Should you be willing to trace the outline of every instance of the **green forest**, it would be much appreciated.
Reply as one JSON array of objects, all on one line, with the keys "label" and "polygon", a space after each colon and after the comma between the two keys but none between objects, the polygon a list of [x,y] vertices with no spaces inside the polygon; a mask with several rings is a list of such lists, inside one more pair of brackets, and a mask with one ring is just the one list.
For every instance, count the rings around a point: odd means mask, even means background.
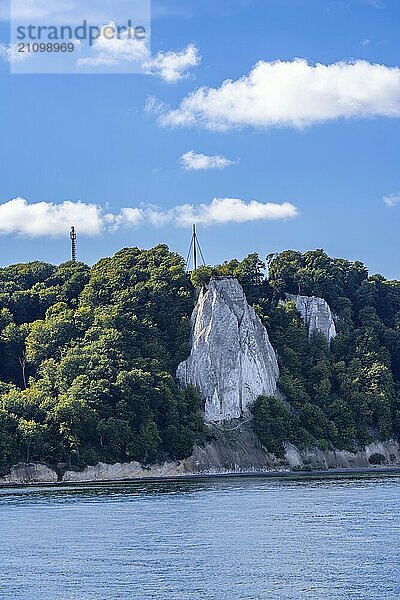
[{"label": "green forest", "polygon": [[[199,286],[206,284],[213,275],[236,276],[266,327],[279,359],[281,398],[259,397],[253,407],[253,425],[264,446],[281,457],[285,440],[300,445],[354,449],[374,439],[386,439],[400,435],[400,282],[386,280],[382,275],[370,275],[364,264],[330,257],[321,249],[304,253],[287,251],[262,258],[255,254],[212,267],[201,267],[189,275],[182,257],[162,245],[149,250],[130,248],[119,251],[114,257],[102,259],[91,268],[77,261],[54,266],[40,261],[0,268],[0,473],[5,473],[11,465],[21,461],[42,461],[60,470],[67,468],[79,469],[88,464],[136,460],[144,464],[190,456],[194,442],[202,444],[213,435],[203,422],[201,400],[195,388],[179,389],[175,378],[176,366],[190,354],[190,319]],[[324,338],[316,333],[311,338],[293,303],[280,304],[286,292],[324,297],[337,317],[337,336],[329,348]]]}]

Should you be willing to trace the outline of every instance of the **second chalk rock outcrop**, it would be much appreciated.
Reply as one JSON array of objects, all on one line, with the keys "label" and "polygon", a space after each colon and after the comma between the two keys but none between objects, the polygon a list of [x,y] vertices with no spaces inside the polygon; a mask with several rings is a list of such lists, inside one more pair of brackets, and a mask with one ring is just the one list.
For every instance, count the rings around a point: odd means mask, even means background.
[{"label": "second chalk rock outcrop", "polygon": [[323,334],[329,343],[336,337],[336,328],[332,312],[327,302],[322,298],[314,296],[307,296],[286,294],[287,299],[295,302],[296,306],[308,328],[309,334],[310,336],[314,331],[318,331]]}]

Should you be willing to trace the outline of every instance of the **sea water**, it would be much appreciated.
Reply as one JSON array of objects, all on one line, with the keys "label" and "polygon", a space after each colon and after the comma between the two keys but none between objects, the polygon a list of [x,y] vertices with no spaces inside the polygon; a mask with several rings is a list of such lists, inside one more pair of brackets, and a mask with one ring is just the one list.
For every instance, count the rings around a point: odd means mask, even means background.
[{"label": "sea water", "polygon": [[0,600],[70,600],[163,599],[324,600],[390,600],[400,598],[400,476],[370,476],[357,478],[297,479],[242,478],[59,488],[0,489]]}]

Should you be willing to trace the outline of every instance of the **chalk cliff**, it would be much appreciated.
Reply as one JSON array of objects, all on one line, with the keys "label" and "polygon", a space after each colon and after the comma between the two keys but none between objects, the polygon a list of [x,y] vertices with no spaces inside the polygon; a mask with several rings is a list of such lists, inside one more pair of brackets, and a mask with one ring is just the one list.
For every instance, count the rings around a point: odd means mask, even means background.
[{"label": "chalk cliff", "polygon": [[37,463],[19,463],[11,468],[10,473],[0,478],[0,485],[18,485],[22,484],[57,483],[58,477],[55,470],[43,464]]},{"label": "chalk cliff", "polygon": [[240,417],[247,414],[250,406],[260,394],[273,395],[276,391],[276,383],[279,376],[279,371],[275,352],[269,340],[267,332],[253,308],[249,306],[242,288],[235,278],[217,278],[211,280],[207,288],[201,290],[192,318],[192,347],[190,357],[180,364],[177,371],[177,378],[183,386],[191,384],[198,388],[205,403],[205,421],[210,422],[218,422]]},{"label": "chalk cliff", "polygon": [[318,331],[322,333],[330,343],[336,335],[336,328],[332,312],[328,304],[323,298],[298,295],[286,294],[287,299],[295,302],[296,306],[308,328],[310,336],[314,331]]}]

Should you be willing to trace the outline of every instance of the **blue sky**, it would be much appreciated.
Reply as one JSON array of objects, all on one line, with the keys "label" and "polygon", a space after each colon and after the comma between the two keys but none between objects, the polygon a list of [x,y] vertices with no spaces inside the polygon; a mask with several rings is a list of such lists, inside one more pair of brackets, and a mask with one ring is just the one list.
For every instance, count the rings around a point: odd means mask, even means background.
[{"label": "blue sky", "polygon": [[[373,272],[400,279],[398,254],[399,204],[400,92],[393,67],[399,65],[400,4],[395,0],[153,0],[152,53],[181,52],[191,43],[202,59],[175,83],[150,75],[11,75],[7,60],[0,61],[0,128],[3,142],[0,147],[0,205],[21,196],[30,204],[41,202],[59,204],[67,200],[100,207],[106,213],[119,216],[121,209],[133,207],[146,211],[149,205],[156,205],[163,215],[182,205],[209,205],[213,198],[293,205],[297,213],[281,219],[256,218],[239,222],[199,223],[199,235],[207,261],[214,263],[256,251],[264,258],[268,253],[289,248],[304,250],[322,247],[331,255],[363,260]],[[144,110],[149,98],[155,98],[167,113],[179,107],[183,99],[202,87],[219,89],[223,81],[248,76],[258,61],[291,63],[297,58],[307,60],[310,66],[362,60],[385,66],[390,79],[386,98],[372,101],[386,104],[378,116],[356,114],[350,118],[320,118],[299,126],[243,123],[216,128],[205,121],[174,126],[160,123],[160,114]],[[149,247],[163,241],[185,256],[190,240],[190,229],[171,216],[157,224],[147,217],[133,225],[107,226],[95,235],[78,234],[78,257],[89,264],[126,246]],[[48,230],[34,237],[12,225],[0,227],[1,264],[39,259],[57,263],[69,258],[68,240],[61,234],[53,238]],[[190,151],[233,161],[225,168],[185,170],[179,157]],[[364,79],[354,80],[357,89],[372,85],[368,70]],[[1,41],[8,43],[8,22],[0,22]],[[303,90],[295,89],[301,103]],[[389,103],[393,114],[387,117]]]}]

